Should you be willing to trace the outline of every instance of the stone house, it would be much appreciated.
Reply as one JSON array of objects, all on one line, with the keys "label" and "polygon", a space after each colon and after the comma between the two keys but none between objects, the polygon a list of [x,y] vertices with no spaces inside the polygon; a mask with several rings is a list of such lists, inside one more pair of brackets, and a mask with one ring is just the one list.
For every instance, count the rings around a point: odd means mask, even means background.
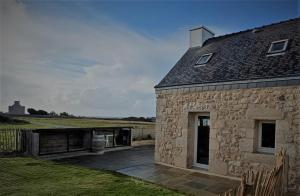
[{"label": "stone house", "polygon": [[300,18],[290,20],[264,26],[218,37],[205,27],[201,27],[190,30],[190,47],[176,64],[155,88],[157,100],[155,158],[156,163],[182,168],[198,169],[211,174],[232,177],[239,177],[245,171],[249,169],[269,168],[274,165],[275,155],[283,146],[286,150],[288,157],[288,168],[285,187],[290,191],[300,193]]},{"label": "stone house", "polygon": [[8,107],[8,114],[19,115],[24,115],[25,113],[25,106],[22,106],[20,103],[20,101],[15,101],[13,105]]}]

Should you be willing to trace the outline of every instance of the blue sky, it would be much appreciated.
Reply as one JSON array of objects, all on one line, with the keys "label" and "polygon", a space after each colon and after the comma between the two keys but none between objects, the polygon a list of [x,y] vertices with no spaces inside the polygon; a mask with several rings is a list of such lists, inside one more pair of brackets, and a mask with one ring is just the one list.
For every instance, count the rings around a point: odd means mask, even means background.
[{"label": "blue sky", "polygon": [[246,29],[296,17],[299,16],[299,1],[295,0],[278,0],[230,1],[226,0],[220,1],[215,0],[211,1],[95,1],[35,1],[25,0],[28,7],[32,12],[37,12],[46,14],[67,15],[91,22],[96,21],[95,16],[105,16],[115,21],[125,24],[134,29],[142,33],[154,36],[162,36],[170,34],[178,29],[183,28],[200,25],[214,26],[231,31],[237,31]]},{"label": "blue sky", "polygon": [[41,1],[23,0],[13,1],[5,0],[0,2],[1,8],[1,40],[0,44],[1,64],[0,95],[1,111],[7,111],[7,106],[13,103],[13,100],[19,100],[27,107],[59,112],[66,111],[77,115],[96,116],[155,116],[155,95],[153,86],[159,82],[162,78],[188,48],[188,29],[203,24],[215,32],[217,36],[293,18],[298,17],[300,8],[299,1],[264,1],[160,1],[81,1],[77,0]]},{"label": "blue sky", "polygon": [[136,2],[130,4],[126,2],[120,3],[99,3],[97,8],[109,16],[116,20],[121,21],[142,32],[158,36],[170,33],[177,29],[202,24],[210,26],[216,26],[220,28],[236,31],[271,23],[272,22],[288,19],[297,16],[297,12],[296,1],[290,1],[278,1],[274,2],[266,1],[246,1],[242,2],[237,1],[233,2],[227,1],[179,1],[171,2],[167,1],[161,2]]}]

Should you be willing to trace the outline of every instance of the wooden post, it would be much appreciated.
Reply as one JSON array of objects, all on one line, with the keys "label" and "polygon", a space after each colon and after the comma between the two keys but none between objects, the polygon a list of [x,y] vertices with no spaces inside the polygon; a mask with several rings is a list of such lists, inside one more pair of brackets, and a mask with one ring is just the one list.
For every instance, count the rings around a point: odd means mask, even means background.
[{"label": "wooden post", "polygon": [[288,171],[289,159],[288,155],[285,154],[283,169],[283,177],[282,181],[283,179],[282,184],[283,188],[282,189],[282,194],[283,196],[286,192],[287,194],[288,188],[287,190],[288,184]]}]

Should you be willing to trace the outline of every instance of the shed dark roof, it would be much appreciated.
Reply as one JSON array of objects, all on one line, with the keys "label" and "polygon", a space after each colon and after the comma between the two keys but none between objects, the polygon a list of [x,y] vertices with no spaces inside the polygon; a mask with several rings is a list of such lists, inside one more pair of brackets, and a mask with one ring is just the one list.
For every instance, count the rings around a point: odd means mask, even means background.
[{"label": "shed dark roof", "polygon": [[[188,50],[156,87],[157,88],[164,87],[199,84],[225,82],[232,81],[237,81],[286,77],[296,76],[300,76],[300,18],[289,20],[253,29],[260,29],[255,33],[251,29],[235,33],[208,39],[205,43],[203,47],[199,47],[189,48]],[[284,55],[272,56],[267,57],[267,53],[272,41],[282,40],[283,39],[289,39],[288,45]],[[193,67],[201,55],[208,53],[214,53],[211,59],[204,67]]]}]

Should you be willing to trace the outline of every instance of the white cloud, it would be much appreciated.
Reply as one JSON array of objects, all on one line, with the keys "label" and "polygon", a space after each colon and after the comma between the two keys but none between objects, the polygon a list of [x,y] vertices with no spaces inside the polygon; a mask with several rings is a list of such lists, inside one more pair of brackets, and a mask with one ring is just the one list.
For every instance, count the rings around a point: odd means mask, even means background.
[{"label": "white cloud", "polygon": [[187,33],[181,30],[164,38],[152,38],[138,33],[127,27],[106,19],[100,20],[97,25],[68,17],[58,17],[46,15],[33,15],[23,4],[19,4],[12,1],[1,1],[2,8],[1,13],[1,60],[0,99],[1,106],[0,110],[7,111],[7,106],[11,104],[18,99],[28,107],[42,108],[49,111],[54,110],[58,112],[65,111],[79,115],[102,116],[119,116],[136,115],[153,116],[155,112],[155,96],[153,86],[157,84],[187,48]]}]

